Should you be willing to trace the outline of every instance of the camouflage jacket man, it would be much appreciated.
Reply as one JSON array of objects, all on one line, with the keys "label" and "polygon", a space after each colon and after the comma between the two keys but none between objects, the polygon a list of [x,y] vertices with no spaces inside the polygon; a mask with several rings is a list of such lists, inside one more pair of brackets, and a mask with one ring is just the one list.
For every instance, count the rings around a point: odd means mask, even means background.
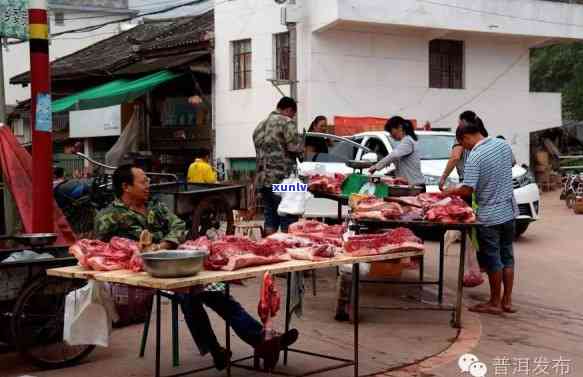
[{"label": "camouflage jacket man", "polygon": [[[150,200],[147,204],[147,216],[144,215],[131,209],[120,200],[116,199],[109,207],[99,212],[96,217],[95,224],[95,231],[97,239],[108,243],[113,236],[121,237],[138,241],[142,230],[148,230],[152,235],[153,242],[158,243],[166,241],[175,243],[177,246],[185,241],[187,232],[185,222],[171,212],[165,204],[155,200]],[[223,291],[226,286],[222,283],[215,283],[202,286],[196,286],[186,290],[190,290],[194,295],[202,290],[209,291]]]},{"label": "camouflage jacket man", "polygon": [[255,147],[257,160],[257,188],[269,187],[273,184],[280,183],[292,173],[296,167],[296,157],[301,156],[303,149],[303,144],[295,123],[292,119],[274,110],[268,117],[257,126],[253,134],[253,139]]},{"label": "camouflage jacket man", "polygon": [[100,240],[107,242],[114,236],[121,237],[138,241],[142,231],[147,230],[152,234],[153,242],[158,243],[165,241],[171,242],[178,245],[184,242],[187,233],[185,223],[169,210],[167,206],[160,202],[155,200],[150,200],[147,204],[147,214],[146,216],[129,208],[121,200],[116,199],[109,207],[99,212],[96,217],[95,226],[96,237]]}]

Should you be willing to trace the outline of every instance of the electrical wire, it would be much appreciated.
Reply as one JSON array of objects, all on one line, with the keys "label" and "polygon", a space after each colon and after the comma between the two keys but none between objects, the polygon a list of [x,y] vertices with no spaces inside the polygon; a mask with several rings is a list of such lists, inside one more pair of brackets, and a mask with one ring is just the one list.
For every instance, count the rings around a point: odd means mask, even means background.
[{"label": "electrical wire", "polygon": [[[91,32],[102,28],[109,25],[122,23],[131,21],[137,18],[165,13],[187,6],[196,5],[204,3],[211,0],[193,0],[186,3],[181,4],[165,8],[160,10],[143,13],[122,19],[114,20],[95,25],[93,25],[81,28],[62,31],[63,32],[54,33],[50,34],[50,38],[58,37],[59,36],[68,34],[83,33]],[[10,45],[24,43],[28,41],[12,41],[7,43]],[[230,1],[228,0],[224,0],[218,4]]]},{"label": "electrical wire", "polygon": [[[180,2],[181,1],[174,0],[170,1],[163,1],[149,4],[148,6],[128,8],[127,11],[130,12],[133,10],[143,11],[152,9],[161,8],[157,10],[162,10],[161,5],[167,5],[172,4],[172,6],[181,5]],[[117,16],[114,14],[105,15],[101,15],[81,17],[75,17],[69,18],[65,16],[64,21],[86,20],[89,19],[99,19],[101,18],[106,19]],[[135,17],[141,17],[140,12]],[[208,2],[213,2],[208,0],[200,3]],[[198,4],[193,4],[196,5]]]}]

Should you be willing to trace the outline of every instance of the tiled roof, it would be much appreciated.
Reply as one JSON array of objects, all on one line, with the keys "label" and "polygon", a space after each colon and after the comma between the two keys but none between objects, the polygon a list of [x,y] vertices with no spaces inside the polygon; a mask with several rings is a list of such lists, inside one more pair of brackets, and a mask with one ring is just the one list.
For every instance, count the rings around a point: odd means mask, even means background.
[{"label": "tiled roof", "polygon": [[[129,30],[94,44],[67,56],[54,60],[51,64],[52,81],[66,81],[100,77],[113,77],[126,74],[130,72],[150,72],[146,67],[151,66],[152,70],[178,67],[177,63],[187,64],[189,53],[195,60],[201,56],[191,52],[207,48],[202,44],[210,42],[213,36],[214,26],[214,16],[212,10],[200,15],[166,19],[146,20],[141,24]],[[10,84],[28,84],[30,80],[29,71],[11,78]],[[154,58],[165,58],[157,65],[151,63]],[[175,55],[177,59],[166,59],[171,55]],[[140,67],[143,62],[147,66]],[[174,49],[170,54],[169,49]]]}]

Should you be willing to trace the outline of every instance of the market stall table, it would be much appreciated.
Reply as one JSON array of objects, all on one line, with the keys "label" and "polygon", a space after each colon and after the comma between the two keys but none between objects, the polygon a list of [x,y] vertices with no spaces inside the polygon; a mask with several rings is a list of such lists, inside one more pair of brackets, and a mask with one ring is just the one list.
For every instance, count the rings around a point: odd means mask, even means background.
[{"label": "market stall table", "polygon": [[[74,279],[94,280],[104,282],[125,284],[138,287],[156,289],[156,349],[155,376],[160,377],[161,319],[161,290],[173,290],[220,282],[226,283],[226,294],[229,294],[229,282],[254,277],[265,272],[276,274],[286,273],[288,276],[285,315],[286,331],[289,330],[290,318],[290,274],[294,272],[335,267],[345,264],[352,264],[353,313],[354,318],[358,318],[359,308],[359,263],[393,260],[409,257],[423,256],[423,251],[408,251],[361,257],[342,256],[318,262],[296,260],[276,264],[247,268],[234,271],[203,271],[193,277],[164,279],[154,278],[144,272],[140,273],[124,270],[105,272],[94,271],[78,266],[59,268],[47,270],[47,275],[65,278]],[[350,360],[294,349],[284,349],[284,364],[286,364],[288,351],[327,359],[340,362],[338,365],[303,373],[297,376],[308,376],[350,366],[354,366],[354,376],[358,376],[358,360],[359,352],[358,341],[359,321],[354,321],[354,359]],[[250,369],[240,363],[254,358],[251,356],[233,361],[227,366],[227,375],[231,376],[231,366]],[[226,320],[226,347],[230,352],[230,322]],[[215,367],[208,367],[174,375],[176,377],[212,369]],[[273,372],[275,374],[288,375],[282,372]]]},{"label": "market stall table", "polygon": [[[461,328],[461,318],[463,287],[463,280],[465,263],[466,243],[466,238],[470,230],[481,224],[477,223],[443,223],[424,221],[414,221],[392,220],[381,221],[377,220],[359,220],[353,219],[351,227],[357,234],[383,229],[390,228],[403,227],[411,229],[414,233],[417,231],[425,231],[432,230],[440,233],[439,268],[438,277],[438,281],[430,282],[423,281],[423,262],[421,262],[420,269],[421,278],[419,282],[412,282],[407,284],[430,285],[438,285],[438,302],[441,306],[443,302],[445,248],[445,232],[449,230],[461,231],[460,254],[458,276],[456,305],[454,304],[452,325],[457,328]],[[446,307],[441,309],[448,310]],[[403,284],[398,281],[397,284]]]},{"label": "market stall table", "polygon": [[312,191],[314,198],[329,199],[337,202],[338,207],[337,214],[338,222],[342,222],[343,217],[342,213],[342,209],[343,205],[348,205],[349,201],[349,197],[338,194],[326,192]]}]

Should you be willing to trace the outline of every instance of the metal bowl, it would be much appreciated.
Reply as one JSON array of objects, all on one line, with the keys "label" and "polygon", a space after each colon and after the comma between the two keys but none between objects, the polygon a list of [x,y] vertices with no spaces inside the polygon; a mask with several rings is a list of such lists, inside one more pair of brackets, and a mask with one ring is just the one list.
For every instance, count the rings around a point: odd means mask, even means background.
[{"label": "metal bowl", "polygon": [[57,238],[57,234],[53,233],[32,233],[28,234],[18,234],[13,237],[16,241],[22,244],[33,247],[40,247],[50,245],[54,243]]},{"label": "metal bowl", "polygon": [[204,250],[167,250],[163,251],[142,253],[142,257],[144,262],[144,270],[154,277],[161,278],[173,278],[193,276],[202,270],[204,258],[209,254]]}]

